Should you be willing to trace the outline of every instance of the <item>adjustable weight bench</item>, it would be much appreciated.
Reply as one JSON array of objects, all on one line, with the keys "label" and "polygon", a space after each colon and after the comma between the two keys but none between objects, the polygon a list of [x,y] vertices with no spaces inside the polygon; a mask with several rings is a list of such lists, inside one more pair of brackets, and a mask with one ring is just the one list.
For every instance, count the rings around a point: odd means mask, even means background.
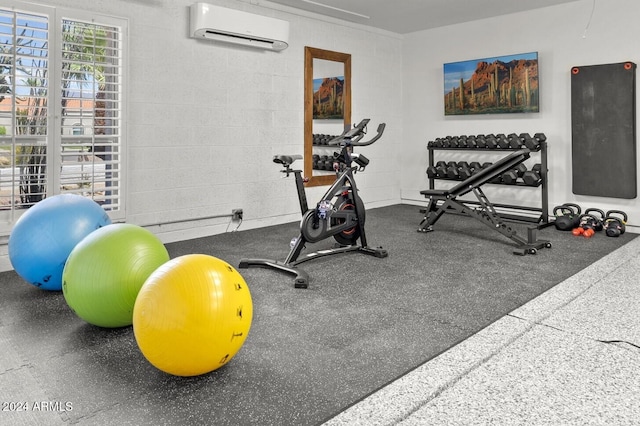
[{"label": "adjustable weight bench", "polygon": [[[445,212],[451,211],[471,217],[504,235],[516,243],[518,247],[513,253],[523,255],[537,253],[538,248],[551,248],[551,242],[544,240],[537,240],[537,227],[528,228],[528,234],[526,239],[518,235],[516,231],[504,223],[482,190],[481,186],[510,170],[530,157],[530,151],[526,149],[521,149],[506,156],[489,166],[472,175],[465,180],[448,189],[432,189],[420,191],[429,201],[426,209],[422,210],[425,214],[424,218],[418,228],[418,232],[428,232],[433,231],[433,226]],[[456,199],[471,192],[478,198],[479,206],[471,207]]]}]

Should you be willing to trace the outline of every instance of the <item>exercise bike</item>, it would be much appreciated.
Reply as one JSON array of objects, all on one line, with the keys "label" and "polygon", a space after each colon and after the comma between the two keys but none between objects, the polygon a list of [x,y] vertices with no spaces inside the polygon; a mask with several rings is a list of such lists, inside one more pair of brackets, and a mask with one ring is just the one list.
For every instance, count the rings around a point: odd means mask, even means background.
[{"label": "exercise bike", "polygon": [[[294,288],[308,288],[309,275],[297,265],[321,257],[350,252],[358,252],[381,258],[387,257],[388,253],[380,247],[374,248],[368,247],[364,226],[366,214],[364,204],[359,195],[354,176],[358,172],[363,171],[370,162],[365,156],[353,152],[353,147],[370,145],[381,137],[385,128],[385,122],[379,125],[375,136],[367,141],[363,141],[369,119],[365,119],[351,129],[347,129],[340,135],[329,141],[327,145],[339,147],[341,151],[333,154],[333,167],[337,178],[314,208],[309,209],[304,184],[307,179],[303,178],[302,171],[291,167],[294,162],[303,158],[301,155],[275,155],[273,162],[284,167],[281,171],[287,177],[294,175],[298,198],[302,216],[299,236],[293,240],[291,250],[284,261],[261,259],[242,259],[238,268],[262,267],[275,269],[295,276]],[[307,243],[315,243],[332,237],[338,243],[335,247],[307,254],[302,259],[298,259]]]}]

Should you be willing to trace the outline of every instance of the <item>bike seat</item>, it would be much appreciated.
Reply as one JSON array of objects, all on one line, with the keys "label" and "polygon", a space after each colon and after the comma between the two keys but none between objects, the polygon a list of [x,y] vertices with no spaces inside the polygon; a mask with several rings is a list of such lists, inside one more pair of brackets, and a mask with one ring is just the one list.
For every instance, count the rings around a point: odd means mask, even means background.
[{"label": "bike seat", "polygon": [[286,166],[290,165],[296,160],[301,159],[304,157],[301,155],[275,155],[273,159],[274,164],[275,163],[282,164]]}]

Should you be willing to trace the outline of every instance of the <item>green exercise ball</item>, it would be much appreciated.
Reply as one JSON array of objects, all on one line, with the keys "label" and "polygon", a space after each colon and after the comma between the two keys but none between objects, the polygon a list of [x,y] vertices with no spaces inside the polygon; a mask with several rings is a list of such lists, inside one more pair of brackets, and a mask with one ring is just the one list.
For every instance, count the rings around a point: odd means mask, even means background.
[{"label": "green exercise ball", "polygon": [[160,266],[169,260],[169,254],[160,240],[148,230],[132,224],[110,224],[93,232],[79,242],[71,252],[65,265],[62,276],[62,290],[67,304],[80,318],[93,325],[110,328],[132,325],[135,300],[146,279]]}]

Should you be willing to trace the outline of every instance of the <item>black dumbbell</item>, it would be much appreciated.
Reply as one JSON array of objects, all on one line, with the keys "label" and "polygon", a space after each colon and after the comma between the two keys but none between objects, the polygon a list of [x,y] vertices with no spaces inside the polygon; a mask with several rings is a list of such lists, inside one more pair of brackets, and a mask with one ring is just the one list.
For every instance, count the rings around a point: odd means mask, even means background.
[{"label": "black dumbbell", "polygon": [[506,135],[502,134],[497,134],[496,137],[497,143],[497,147],[502,149],[506,149],[510,148],[510,144],[509,140]]},{"label": "black dumbbell", "polygon": [[447,165],[447,177],[450,179],[458,179],[459,175],[459,171],[457,163],[453,161],[450,161]]},{"label": "black dumbbell", "polygon": [[502,174],[501,178],[503,183],[508,184],[515,185],[519,178],[523,176],[527,169],[526,165],[520,163],[514,168]]},{"label": "black dumbbell", "polygon": [[526,170],[522,176],[522,179],[526,185],[531,186],[538,186],[542,183],[542,179],[541,175],[542,167],[540,163],[536,163],[531,170]]},{"label": "black dumbbell", "polygon": [[535,151],[539,149],[539,140],[530,136],[528,133],[523,133],[519,135],[525,147],[529,149],[530,150]]},{"label": "black dumbbell", "polygon": [[459,178],[463,180],[465,180],[469,178],[473,173],[473,171],[471,167],[469,166],[465,166],[463,165],[459,170]]},{"label": "black dumbbell", "polygon": [[514,149],[518,149],[522,147],[522,141],[520,137],[516,134],[512,133],[507,136],[509,143],[509,147]]},{"label": "black dumbbell", "polygon": [[467,137],[466,142],[466,147],[469,148],[476,148],[477,146],[476,136],[471,135]]},{"label": "black dumbbell", "polygon": [[476,144],[477,148],[486,148],[487,146],[487,144],[486,139],[484,135],[477,135],[476,138]]},{"label": "black dumbbell", "polygon": [[457,163],[458,171],[457,179],[462,179],[462,180],[466,179],[471,176],[472,171],[470,166],[467,161],[461,161]]},{"label": "black dumbbell", "polygon": [[544,133],[536,133],[532,138],[528,133],[524,133],[520,135],[523,140],[525,147],[533,151],[536,151],[540,149],[540,144],[546,141],[546,137]]},{"label": "black dumbbell", "polygon": [[546,142],[547,139],[545,134],[543,133],[535,133],[533,137],[536,140],[540,143],[545,142]]},{"label": "black dumbbell", "polygon": [[471,163],[470,162],[469,167],[470,169],[472,174],[478,173],[482,168],[482,164],[476,161]]},{"label": "black dumbbell", "polygon": [[447,166],[446,162],[442,161],[438,161],[436,164],[436,175],[438,178],[442,178],[447,177]]},{"label": "black dumbbell", "polygon": [[433,179],[433,178],[437,178],[437,171],[435,166],[429,166],[426,171],[428,178]]},{"label": "black dumbbell", "polygon": [[492,149],[496,149],[498,146],[498,141],[494,134],[490,134],[486,136],[485,135],[486,147],[487,148]]}]

